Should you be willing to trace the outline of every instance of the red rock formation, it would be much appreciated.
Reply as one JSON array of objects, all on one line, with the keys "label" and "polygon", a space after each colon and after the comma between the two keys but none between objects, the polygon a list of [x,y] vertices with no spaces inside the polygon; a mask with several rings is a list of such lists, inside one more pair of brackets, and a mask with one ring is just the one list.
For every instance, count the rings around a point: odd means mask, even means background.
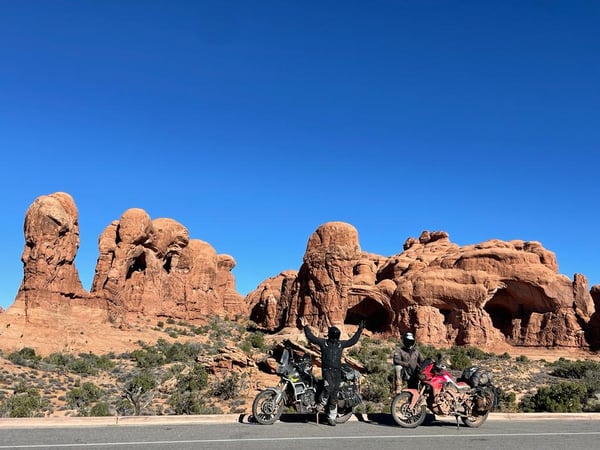
[{"label": "red rock formation", "polygon": [[243,298],[235,289],[235,280],[231,271],[235,266],[235,259],[228,255],[218,255],[211,245],[199,240],[190,240],[188,230],[181,224],[171,219],[162,218],[153,220],[142,209],[128,209],[119,220],[108,226],[99,239],[99,258],[91,291],[95,295],[107,298],[121,317],[137,315],[189,320],[202,319],[209,315],[248,314]]},{"label": "red rock formation", "polygon": [[[502,345],[558,347],[587,347],[582,335],[596,308],[589,293],[585,276],[577,274],[572,281],[559,273],[555,256],[536,242],[491,240],[480,244],[461,247],[450,242],[446,232],[423,232],[419,239],[409,238],[400,254],[388,258],[361,252],[356,229],[349,224],[334,222],[320,226],[309,239],[303,264],[295,280],[288,280],[294,287],[291,292],[277,294],[276,282],[273,295],[280,304],[289,305],[287,314],[281,317],[284,308],[277,306],[277,324],[282,322],[288,327],[298,326],[297,316],[306,316],[310,324],[322,330],[332,324],[356,323],[364,317],[371,331],[398,334],[410,330],[416,332],[419,341],[444,346],[459,344],[492,347]],[[274,323],[267,313],[261,323]],[[248,298],[255,298],[255,291]]]},{"label": "red rock formation", "polygon": [[106,304],[100,301],[92,300],[82,286],[75,264],[75,257],[80,243],[79,236],[78,211],[70,194],[59,192],[49,195],[39,197],[31,204],[26,213],[24,226],[25,244],[22,259],[24,270],[24,277],[14,303],[8,310],[6,314],[16,318],[23,317],[27,323],[47,324],[55,322],[63,316],[74,314],[74,309],[92,307],[94,311],[86,311],[90,318],[95,317],[106,319]]},{"label": "red rock formation", "polygon": [[275,331],[282,328],[288,315],[290,305],[289,302],[294,288],[293,285],[297,276],[297,271],[290,270],[281,273],[264,281],[252,292],[246,296],[246,301],[249,306],[250,314],[250,319],[266,330],[271,331]]},{"label": "red rock formation", "polygon": [[64,192],[38,197],[26,212],[24,230],[26,243],[23,253],[24,277],[15,301],[3,316],[8,320],[24,318],[26,323],[36,323],[41,326],[57,326],[70,318],[77,318],[75,322],[126,322],[131,318],[142,314],[148,321],[155,317],[189,320],[204,319],[209,315],[248,314],[244,299],[235,289],[235,280],[231,271],[235,266],[235,259],[228,255],[220,255],[206,242],[190,239],[187,228],[172,219],[162,218],[153,220],[141,209],[130,209],[105,229],[99,239],[99,256],[90,294],[83,288],[74,262],[79,245],[78,211],[71,196]]}]

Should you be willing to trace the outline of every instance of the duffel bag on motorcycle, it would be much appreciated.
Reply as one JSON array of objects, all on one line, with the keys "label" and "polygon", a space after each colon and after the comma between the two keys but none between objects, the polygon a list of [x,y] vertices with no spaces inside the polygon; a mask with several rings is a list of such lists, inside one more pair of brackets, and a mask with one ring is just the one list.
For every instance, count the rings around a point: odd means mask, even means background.
[{"label": "duffel bag on motorcycle", "polygon": [[457,381],[462,381],[467,383],[473,388],[480,386],[484,386],[492,383],[492,374],[476,366],[472,366],[463,370],[461,377]]}]

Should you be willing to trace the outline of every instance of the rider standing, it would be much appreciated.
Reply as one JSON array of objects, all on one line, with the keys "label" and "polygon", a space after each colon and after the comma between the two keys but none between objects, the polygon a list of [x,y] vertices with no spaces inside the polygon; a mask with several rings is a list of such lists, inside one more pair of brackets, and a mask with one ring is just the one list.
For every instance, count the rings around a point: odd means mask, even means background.
[{"label": "rider standing", "polygon": [[321,406],[324,407],[327,401],[328,413],[327,420],[329,425],[334,426],[336,425],[335,419],[337,415],[337,400],[340,382],[341,382],[341,360],[343,349],[355,345],[358,341],[364,327],[364,321],[361,321],[355,334],[349,340],[340,340],[341,331],[335,326],[329,327],[327,338],[319,338],[312,333],[304,318],[300,321],[304,327],[304,332],[308,341],[319,346],[321,353],[323,379],[324,381],[324,391],[321,398]]},{"label": "rider standing", "polygon": [[418,389],[418,373],[417,369],[423,362],[424,358],[416,347],[416,341],[413,333],[407,332],[402,339],[403,347],[395,349],[393,356],[394,371],[395,391],[398,395],[402,389],[402,380],[406,381],[408,388]]}]

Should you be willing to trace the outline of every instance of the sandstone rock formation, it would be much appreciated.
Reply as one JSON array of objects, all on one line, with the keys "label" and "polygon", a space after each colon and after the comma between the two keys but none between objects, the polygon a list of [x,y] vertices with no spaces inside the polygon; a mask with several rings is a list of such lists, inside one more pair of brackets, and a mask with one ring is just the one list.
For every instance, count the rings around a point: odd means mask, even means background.
[{"label": "sandstone rock formation", "polygon": [[[272,330],[298,326],[298,316],[305,316],[311,325],[323,330],[330,325],[354,324],[365,318],[369,329],[386,334],[396,334],[414,330],[419,341],[439,346],[458,344],[497,348],[502,345],[585,348],[590,344],[584,337],[584,332],[598,320],[585,276],[577,274],[572,281],[560,274],[554,254],[536,242],[492,240],[475,245],[461,247],[451,242],[446,232],[423,232],[418,239],[409,238],[400,254],[388,258],[363,252],[360,248],[357,230],[348,223],[330,222],[319,227],[309,239],[303,263],[295,280],[286,279],[286,290],[278,293],[276,281],[259,287],[278,302],[275,320],[267,314],[258,323]],[[249,294],[249,298],[256,299],[257,291]]]},{"label": "sandstone rock formation", "polygon": [[[407,238],[402,252],[390,257],[364,252],[360,246],[358,232],[351,224],[332,221],[321,226],[310,236],[300,269],[283,272],[266,280],[244,298],[237,292],[232,271],[236,263],[232,256],[219,253],[207,242],[190,238],[187,228],[173,219],[161,218],[152,220],[144,210],[132,208],[106,227],[98,240],[99,252],[94,279],[89,294],[82,286],[75,263],[79,242],[78,211],[71,196],[61,192],[37,198],[27,210],[24,227],[25,245],[22,257],[24,277],[14,304],[0,315],[0,332],[3,341],[14,338],[16,348],[35,346],[31,339],[32,330],[46,329],[61,337],[64,349],[81,348],[90,336],[110,343],[114,338],[96,328],[91,335],[93,324],[108,324],[111,328],[127,327],[138,319],[154,324],[160,319],[201,321],[212,315],[250,317],[259,327],[271,332],[299,331],[299,317],[305,317],[312,326],[323,331],[330,325],[345,327],[365,319],[369,331],[388,335],[414,331],[419,342],[442,346],[461,344],[497,349],[501,345],[600,349],[600,285],[589,290],[585,275],[576,274],[572,280],[559,273],[555,255],[537,242],[491,240],[475,245],[459,246],[451,242],[446,232],[423,232],[419,238]],[[40,345],[49,343],[49,334],[37,334],[34,340]]]},{"label": "sandstone rock formation", "polygon": [[22,255],[24,277],[14,303],[4,314],[24,317],[27,322],[42,324],[53,324],[62,317],[72,315],[76,308],[85,307],[88,300],[93,309],[88,315],[102,320],[107,318],[107,306],[105,302],[92,299],[82,286],[75,263],[75,257],[79,247],[79,234],[78,211],[72,197],[68,194],[59,192],[35,199],[26,213],[24,226],[25,246]]},{"label": "sandstone rock formation", "polygon": [[38,197],[27,210],[24,223],[25,245],[22,257],[24,277],[14,303],[1,315],[8,328],[26,324],[58,330],[77,329],[78,334],[82,324],[115,323],[126,324],[140,315],[144,320],[156,323],[155,318],[170,318],[184,320],[204,319],[210,315],[248,315],[248,310],[243,297],[236,290],[232,271],[236,263],[231,255],[219,255],[209,243],[190,238],[187,228],[172,219],[161,218],[153,220],[141,209],[130,209],[105,229],[99,239],[99,255],[94,278],[90,293],[84,289],[75,266],[75,258],[79,245],[78,211],[70,194],[60,192]]},{"label": "sandstone rock formation", "polygon": [[235,290],[235,280],[231,272],[237,262],[229,255],[219,255],[211,245],[203,241],[189,238],[188,230],[175,220],[164,218],[152,220],[144,210],[134,208],[126,211],[119,220],[109,225],[99,238],[99,257],[91,290],[92,294],[108,299],[118,318],[138,315],[186,320],[202,319],[210,315],[248,315],[243,297]]}]

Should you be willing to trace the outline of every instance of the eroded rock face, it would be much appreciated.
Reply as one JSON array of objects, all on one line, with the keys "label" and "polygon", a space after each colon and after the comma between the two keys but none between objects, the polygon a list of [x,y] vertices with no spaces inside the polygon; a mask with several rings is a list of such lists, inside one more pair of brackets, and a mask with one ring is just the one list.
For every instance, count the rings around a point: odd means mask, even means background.
[{"label": "eroded rock face", "polygon": [[14,314],[22,315],[29,321],[42,320],[43,313],[36,314],[35,311],[43,310],[58,314],[69,313],[74,302],[88,299],[88,294],[82,286],[75,263],[75,257],[80,244],[79,237],[78,210],[71,196],[67,193],[60,192],[39,197],[31,204],[26,213],[24,226],[25,246],[21,257],[24,269],[24,277],[14,303],[10,308]]},{"label": "eroded rock face", "polygon": [[286,325],[286,320],[289,314],[290,305],[290,301],[298,273],[297,271],[292,270],[281,273],[264,281],[253,291],[246,296],[246,302],[248,303],[250,314],[250,319],[268,331],[275,331],[280,329]]},{"label": "eroded rock face", "polygon": [[182,224],[167,218],[151,219],[145,211],[135,208],[125,211],[120,220],[112,222],[99,237],[99,256],[90,293],[83,288],[74,262],[79,245],[78,211],[71,196],[64,192],[38,197],[26,212],[24,230],[26,243],[23,253],[24,277],[15,301],[6,313],[12,317],[24,317],[27,322],[47,326],[57,326],[71,318],[77,323],[110,321],[126,323],[133,316],[180,319],[184,320],[203,319],[210,315],[247,315],[248,311],[243,296],[237,293],[232,269],[236,266],[235,259],[229,255],[219,255],[211,245],[200,240],[190,239],[188,231]]},{"label": "eroded rock face", "polygon": [[484,347],[512,346],[584,347],[588,345],[583,332],[598,319],[585,276],[577,274],[572,281],[560,274],[554,254],[536,242],[491,240],[475,245],[461,247],[451,242],[446,232],[423,232],[419,238],[408,238],[400,254],[387,258],[361,251],[356,230],[349,224],[335,222],[322,225],[310,238],[302,266],[295,280],[287,280],[293,287],[292,292],[271,295],[284,305],[289,305],[287,316],[281,317],[284,307],[276,306],[277,321],[265,315],[263,323],[283,323],[289,327],[298,326],[298,316],[305,316],[311,325],[323,330],[330,325],[353,324],[364,318],[372,331],[395,334],[414,331],[420,342],[441,346],[457,344]]},{"label": "eroded rock face", "polygon": [[235,265],[235,259],[229,255],[218,255],[211,245],[203,241],[190,239],[188,231],[183,225],[172,219],[164,218],[152,220],[144,210],[134,208],[126,211],[118,222],[114,222],[105,229],[99,240],[99,258],[91,290],[93,294],[107,298],[122,318],[130,314],[187,320],[203,318],[209,315],[248,314],[243,298],[235,289],[235,280],[231,272]]}]

